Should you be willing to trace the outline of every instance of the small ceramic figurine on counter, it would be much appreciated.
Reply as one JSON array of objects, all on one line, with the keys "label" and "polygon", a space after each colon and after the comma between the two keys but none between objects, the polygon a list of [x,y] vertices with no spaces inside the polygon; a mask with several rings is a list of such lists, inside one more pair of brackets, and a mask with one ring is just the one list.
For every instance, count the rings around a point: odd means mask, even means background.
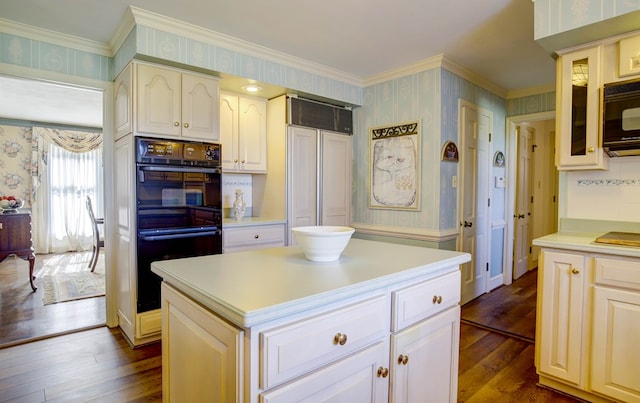
[{"label": "small ceramic figurine on counter", "polygon": [[240,189],[236,189],[235,192],[235,200],[233,204],[234,218],[237,220],[242,220],[245,214],[245,213],[246,204],[243,198],[243,191]]}]

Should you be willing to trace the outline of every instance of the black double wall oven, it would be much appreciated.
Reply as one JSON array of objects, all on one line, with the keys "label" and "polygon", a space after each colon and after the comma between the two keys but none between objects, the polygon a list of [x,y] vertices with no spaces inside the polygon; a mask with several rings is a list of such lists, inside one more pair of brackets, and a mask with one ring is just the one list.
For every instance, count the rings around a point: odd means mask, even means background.
[{"label": "black double wall oven", "polygon": [[222,207],[221,184],[221,144],[177,141],[137,137],[136,144],[137,257],[137,309],[139,313],[160,308],[160,288],[161,278],[151,271],[151,263],[155,261],[215,254],[222,254]]}]

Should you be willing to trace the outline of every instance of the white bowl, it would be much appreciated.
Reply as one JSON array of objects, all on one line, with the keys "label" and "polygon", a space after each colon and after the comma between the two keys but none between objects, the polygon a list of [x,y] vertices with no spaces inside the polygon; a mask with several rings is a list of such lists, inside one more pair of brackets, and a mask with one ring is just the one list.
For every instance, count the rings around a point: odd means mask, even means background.
[{"label": "white bowl", "polygon": [[295,227],[291,229],[297,243],[302,249],[307,260],[318,262],[329,262],[338,260],[341,254],[347,245],[355,229],[350,227],[336,226],[305,226],[303,227]]}]

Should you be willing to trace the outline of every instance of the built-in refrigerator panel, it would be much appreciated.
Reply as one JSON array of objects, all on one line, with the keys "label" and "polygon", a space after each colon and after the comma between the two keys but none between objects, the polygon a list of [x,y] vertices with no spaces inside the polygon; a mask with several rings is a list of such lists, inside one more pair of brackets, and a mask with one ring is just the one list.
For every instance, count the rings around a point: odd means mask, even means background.
[{"label": "built-in refrigerator panel", "polygon": [[288,207],[287,227],[289,245],[296,245],[290,229],[297,226],[326,225],[349,226],[351,221],[351,199],[352,137],[347,134],[291,125],[288,127],[287,150],[287,199]]}]

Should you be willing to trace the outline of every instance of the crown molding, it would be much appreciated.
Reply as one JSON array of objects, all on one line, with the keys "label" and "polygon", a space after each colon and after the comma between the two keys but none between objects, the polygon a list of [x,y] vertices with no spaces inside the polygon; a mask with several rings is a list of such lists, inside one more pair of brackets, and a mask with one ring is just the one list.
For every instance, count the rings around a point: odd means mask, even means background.
[{"label": "crown molding", "polygon": [[486,79],[469,69],[453,61],[445,56],[443,59],[442,67],[479,86],[503,98],[506,98],[508,91],[504,88]]},{"label": "crown molding", "polygon": [[123,44],[126,39],[130,33],[135,27],[136,22],[130,6],[127,10],[123,16],[110,41],[109,42],[109,46],[113,54],[115,55],[117,51]]},{"label": "crown molding", "polygon": [[95,41],[85,39],[78,37],[44,29],[31,26],[6,19],[0,18],[0,30],[9,34],[56,45],[109,57],[113,57],[113,53],[108,45]]},{"label": "crown molding", "polygon": [[517,90],[512,90],[507,93],[507,99],[512,99],[541,94],[548,93],[556,91],[556,87],[555,83],[551,83],[545,85],[533,87],[526,88]]},{"label": "crown molding", "polygon": [[135,24],[159,30],[202,42],[236,51],[265,60],[298,68],[310,73],[327,77],[359,87],[363,87],[363,80],[356,76],[319,64],[246,41],[226,35],[201,27],[132,6],[130,6],[130,11],[133,16]]},{"label": "crown molding", "polygon": [[372,86],[396,79],[419,73],[430,69],[442,67],[442,62],[445,56],[441,54],[439,55],[433,56],[415,63],[411,64],[395,69],[384,72],[366,79],[364,83],[365,86]]},{"label": "crown molding", "polygon": [[418,73],[435,68],[444,68],[475,84],[504,98],[507,94],[507,90],[484,78],[465,67],[461,66],[442,54],[439,54],[409,65],[385,72],[367,79],[364,83],[365,86],[371,86],[395,79]]}]

